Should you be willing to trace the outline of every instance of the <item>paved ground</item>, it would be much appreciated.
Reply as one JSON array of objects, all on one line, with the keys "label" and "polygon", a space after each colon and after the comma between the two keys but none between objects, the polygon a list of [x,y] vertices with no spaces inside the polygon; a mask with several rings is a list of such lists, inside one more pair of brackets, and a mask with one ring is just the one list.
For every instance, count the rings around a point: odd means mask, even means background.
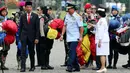
[{"label": "paved ground", "polygon": [[[62,64],[63,64],[64,60],[64,47],[63,42],[57,41],[56,40],[51,54],[50,66],[51,65],[55,67],[55,69],[53,70],[42,70],[39,68],[35,68],[37,69],[33,72],[29,72],[27,69],[26,73],[68,73],[64,70],[67,68],[63,68],[59,66]],[[11,69],[9,70],[4,72],[7,73],[20,73],[19,70],[17,70],[16,54],[16,47],[14,43],[12,46],[11,44],[11,49],[8,56],[7,61],[6,67],[7,66]],[[108,72],[106,73],[130,73],[130,69],[125,69],[121,67],[122,64],[126,64],[127,60],[127,55],[120,55],[119,61],[118,64],[118,69],[114,70],[108,70]],[[81,72],[79,73],[95,73],[97,72],[90,69],[92,68],[87,68],[89,69],[81,69]],[[27,67],[29,67],[29,58],[27,62]],[[1,73],[1,70],[0,72]]]}]

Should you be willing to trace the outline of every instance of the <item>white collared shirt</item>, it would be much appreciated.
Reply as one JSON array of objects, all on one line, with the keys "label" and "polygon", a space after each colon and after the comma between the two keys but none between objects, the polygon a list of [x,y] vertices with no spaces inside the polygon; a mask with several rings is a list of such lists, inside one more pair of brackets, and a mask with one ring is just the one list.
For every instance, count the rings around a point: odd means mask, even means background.
[{"label": "white collared shirt", "polygon": [[[31,13],[30,11],[30,19],[31,17],[32,11]],[[28,12],[27,14],[27,20],[28,18]]]}]

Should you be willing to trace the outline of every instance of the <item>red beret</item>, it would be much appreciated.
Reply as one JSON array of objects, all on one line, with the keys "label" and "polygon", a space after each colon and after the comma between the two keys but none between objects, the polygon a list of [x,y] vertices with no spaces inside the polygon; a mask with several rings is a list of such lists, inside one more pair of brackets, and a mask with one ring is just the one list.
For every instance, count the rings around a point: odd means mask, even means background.
[{"label": "red beret", "polygon": [[86,9],[92,8],[90,7],[93,6],[89,3],[85,3],[87,4],[83,7]]},{"label": "red beret", "polygon": [[4,6],[0,8],[0,11],[5,10],[8,8]]}]

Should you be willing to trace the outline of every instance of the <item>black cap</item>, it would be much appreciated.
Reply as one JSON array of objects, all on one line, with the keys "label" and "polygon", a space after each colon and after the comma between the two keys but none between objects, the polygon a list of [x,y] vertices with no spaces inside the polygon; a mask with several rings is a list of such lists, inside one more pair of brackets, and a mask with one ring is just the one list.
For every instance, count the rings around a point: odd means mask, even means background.
[{"label": "black cap", "polygon": [[97,13],[102,17],[106,17],[106,9],[107,9],[105,5],[101,4],[100,3],[97,9]]},{"label": "black cap", "polygon": [[106,5],[102,4],[98,4],[100,5],[98,6],[97,11],[106,12],[107,10],[107,9]]},{"label": "black cap", "polygon": [[32,2],[27,2],[26,1],[25,6],[29,5],[32,6]]},{"label": "black cap", "polygon": [[76,5],[75,4],[67,3],[66,8],[67,10],[73,8],[76,10]]},{"label": "black cap", "polygon": [[41,9],[43,10],[43,14],[45,14],[46,15],[48,11],[48,10],[47,6],[45,6]]},{"label": "black cap", "polygon": [[49,6],[46,6],[48,10],[52,10],[53,9]]}]

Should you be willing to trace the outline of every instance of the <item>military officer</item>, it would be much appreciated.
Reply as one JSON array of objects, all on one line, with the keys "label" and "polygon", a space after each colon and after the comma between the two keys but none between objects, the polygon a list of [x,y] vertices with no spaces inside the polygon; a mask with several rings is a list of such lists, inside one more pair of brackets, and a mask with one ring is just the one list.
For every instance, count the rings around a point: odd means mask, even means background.
[{"label": "military officer", "polygon": [[76,52],[76,48],[78,44],[78,42],[81,42],[82,41],[83,29],[83,23],[82,18],[75,10],[76,5],[75,5],[68,3],[67,5],[67,9],[68,13],[66,14],[65,21],[64,20],[65,24],[63,28],[62,34],[60,40],[63,40],[63,36],[66,31],[66,38],[69,48],[69,58],[67,62],[67,67],[66,71],[70,72],[79,71],[80,71],[80,69],[77,58]]}]

